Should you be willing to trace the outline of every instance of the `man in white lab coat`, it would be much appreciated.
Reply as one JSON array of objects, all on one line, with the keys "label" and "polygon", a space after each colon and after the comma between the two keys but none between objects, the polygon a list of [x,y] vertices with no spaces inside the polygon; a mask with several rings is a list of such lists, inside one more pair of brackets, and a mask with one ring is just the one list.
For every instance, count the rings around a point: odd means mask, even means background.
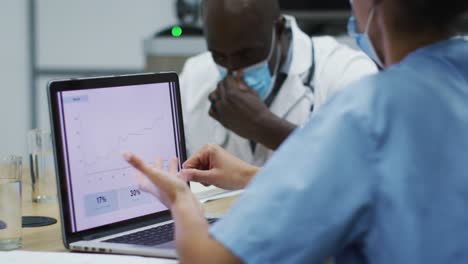
[{"label": "man in white lab coat", "polygon": [[377,71],[376,65],[363,54],[340,44],[333,37],[309,37],[299,29],[294,18],[281,15],[277,1],[267,0],[203,0],[203,15],[206,37],[209,51],[188,60],[181,75],[181,89],[184,111],[185,127],[188,153],[192,154],[208,143],[218,144],[234,155],[247,162],[261,167],[294,129],[307,121],[311,112],[317,110],[331,96],[351,82]]}]

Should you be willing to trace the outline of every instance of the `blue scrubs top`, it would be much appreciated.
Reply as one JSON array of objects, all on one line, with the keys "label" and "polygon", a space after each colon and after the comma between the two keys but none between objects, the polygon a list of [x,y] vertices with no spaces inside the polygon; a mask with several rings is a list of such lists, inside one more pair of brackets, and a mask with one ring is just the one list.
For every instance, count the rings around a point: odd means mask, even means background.
[{"label": "blue scrubs top", "polygon": [[251,183],[234,207],[211,231],[212,236],[246,263],[318,263],[333,255],[337,263],[468,263],[468,42],[460,38],[453,38],[415,51],[400,63],[381,73],[361,80],[337,95],[310,119],[308,124],[294,133]]}]

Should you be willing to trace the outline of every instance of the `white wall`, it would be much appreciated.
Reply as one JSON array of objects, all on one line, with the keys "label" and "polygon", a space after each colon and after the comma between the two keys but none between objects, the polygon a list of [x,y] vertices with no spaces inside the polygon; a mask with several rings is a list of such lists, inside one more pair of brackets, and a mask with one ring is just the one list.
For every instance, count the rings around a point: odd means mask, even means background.
[{"label": "white wall", "polygon": [[27,35],[26,31],[27,27],[26,16],[27,12],[25,0],[1,0],[0,3],[0,111],[0,157],[11,154],[16,154],[23,155],[26,151],[26,146],[25,142],[26,134],[29,124],[29,116],[28,73]]},{"label": "white wall", "polygon": [[[144,65],[142,43],[144,38],[176,21],[174,5],[175,0],[141,0],[135,1],[119,0],[36,0],[38,20],[36,26],[39,37],[38,61],[41,67],[82,69],[91,68],[104,69],[142,69]],[[29,104],[30,89],[28,81],[28,55],[27,0],[0,0],[0,142],[0,156],[12,153],[26,154],[26,146],[25,139],[29,124],[30,115]],[[38,81],[37,114],[40,127],[49,128],[48,109],[45,93],[47,80],[69,76],[43,76]]]},{"label": "white wall", "polygon": [[40,39],[39,63],[43,66],[70,66],[76,68],[81,68],[90,66],[104,68],[137,68],[143,66],[142,39],[160,29],[175,22],[174,0],[140,0],[134,1],[122,0],[38,0],[38,14],[40,22],[38,28]]}]

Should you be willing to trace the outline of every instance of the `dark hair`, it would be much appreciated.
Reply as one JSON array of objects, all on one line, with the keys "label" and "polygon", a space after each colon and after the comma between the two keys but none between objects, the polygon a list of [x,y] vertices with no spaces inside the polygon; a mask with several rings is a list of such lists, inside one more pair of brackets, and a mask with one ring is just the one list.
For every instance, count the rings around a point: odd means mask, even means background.
[{"label": "dark hair", "polygon": [[419,29],[422,27],[438,27],[443,28],[452,27],[468,10],[468,0],[398,0],[399,12],[403,17],[402,18],[407,25],[405,26],[415,29]]}]

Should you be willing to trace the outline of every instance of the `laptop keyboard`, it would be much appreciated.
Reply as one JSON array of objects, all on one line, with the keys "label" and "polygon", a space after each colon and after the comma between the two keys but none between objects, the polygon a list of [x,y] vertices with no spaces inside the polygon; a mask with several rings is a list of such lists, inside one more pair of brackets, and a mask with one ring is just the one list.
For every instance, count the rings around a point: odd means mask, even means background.
[{"label": "laptop keyboard", "polygon": [[[126,244],[138,245],[145,246],[154,246],[170,242],[174,240],[174,223],[168,224],[149,229],[115,238],[104,241],[103,242],[111,243]],[[219,219],[206,219],[210,225],[216,222]]]}]

